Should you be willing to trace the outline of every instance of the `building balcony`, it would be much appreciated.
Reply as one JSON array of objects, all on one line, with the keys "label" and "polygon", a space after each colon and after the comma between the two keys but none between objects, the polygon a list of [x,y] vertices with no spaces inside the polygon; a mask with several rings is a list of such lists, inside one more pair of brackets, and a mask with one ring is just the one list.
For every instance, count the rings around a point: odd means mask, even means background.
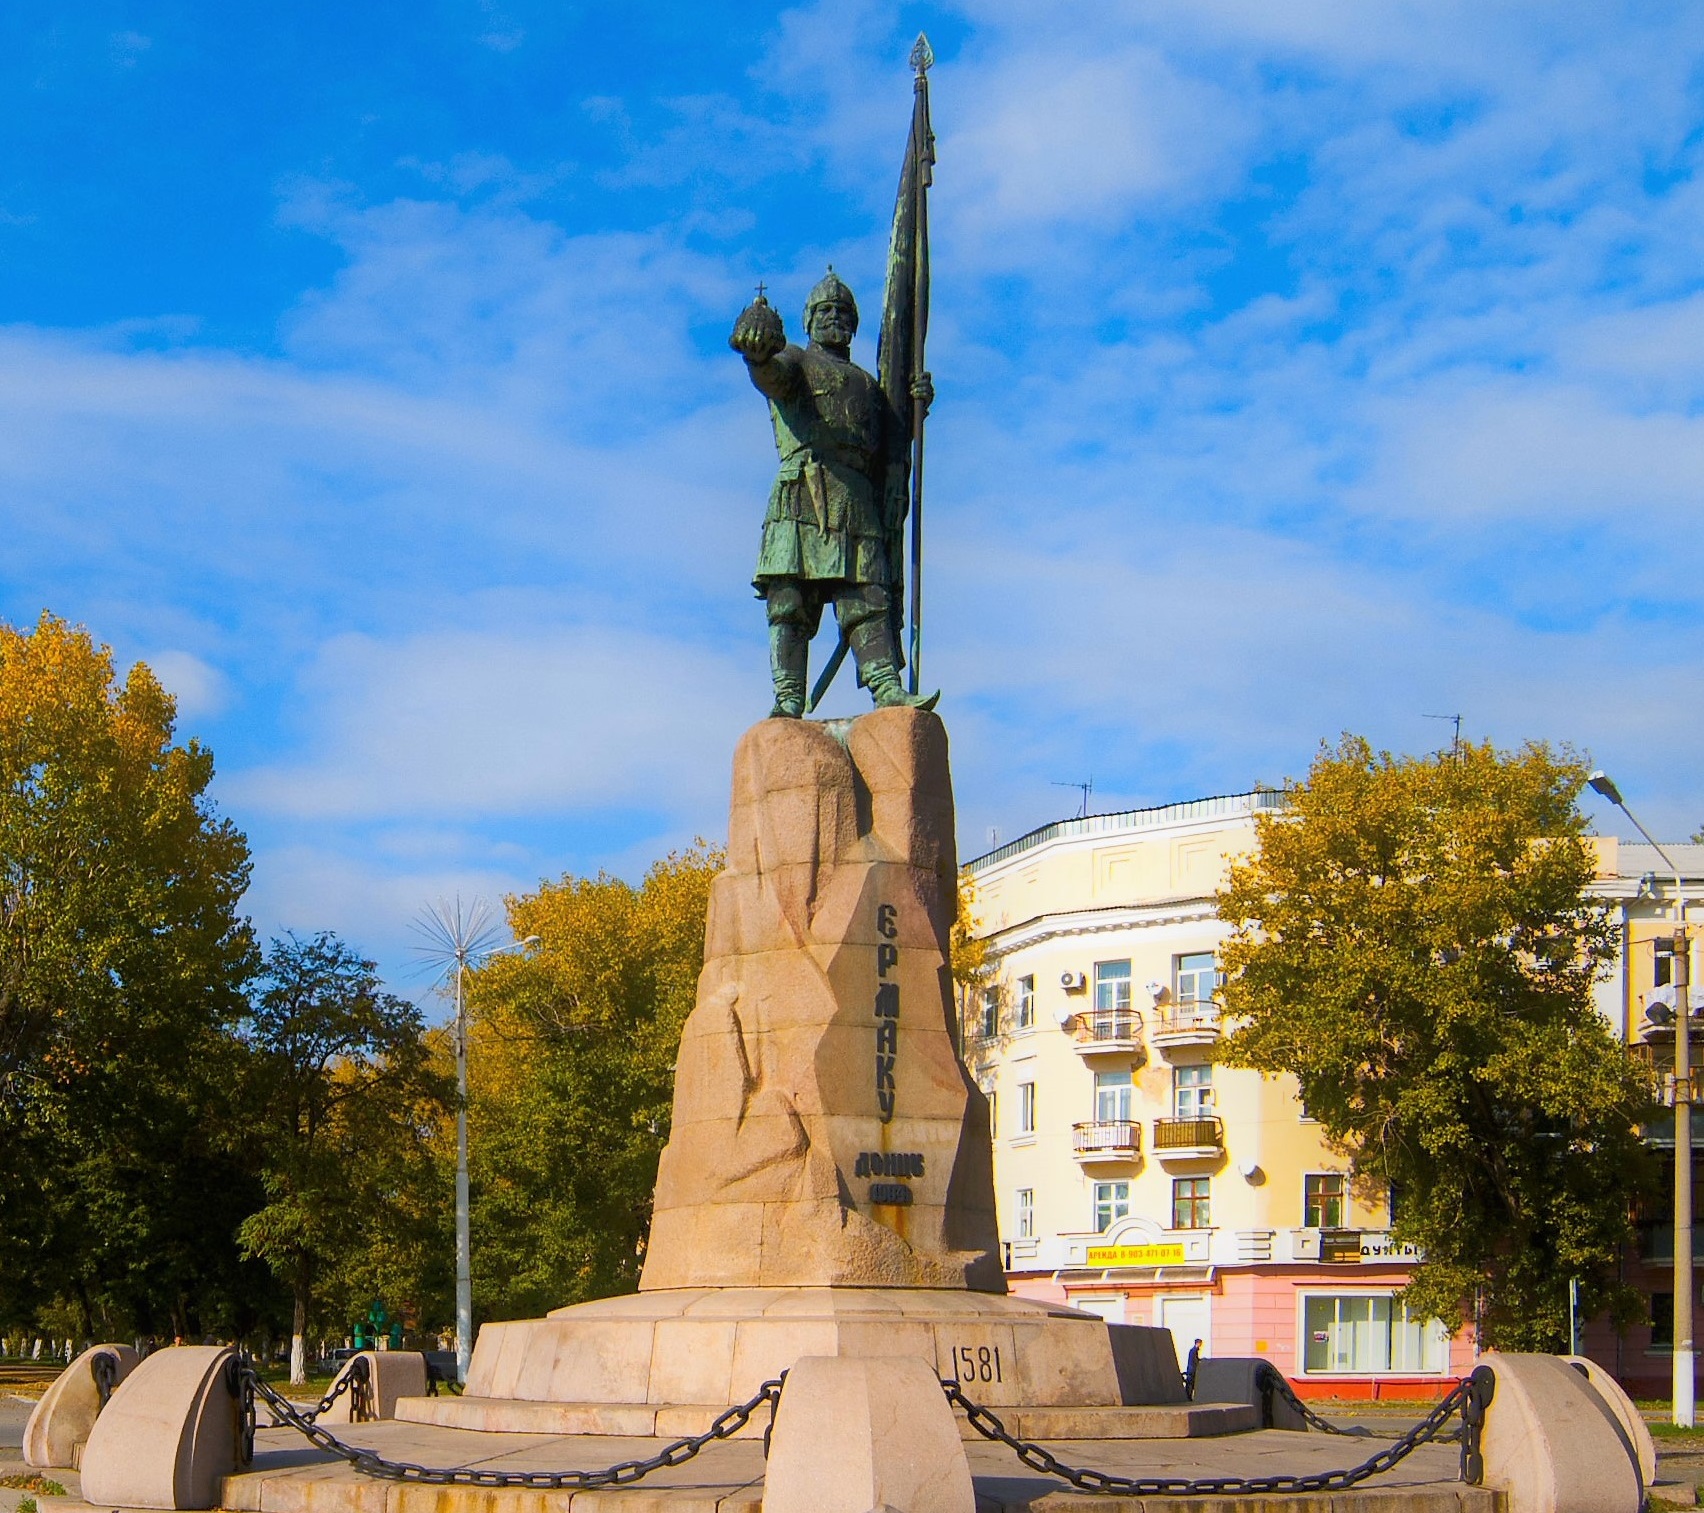
[{"label": "building balcony", "polygon": [[1223,1153],[1223,1133],[1221,1121],[1215,1116],[1195,1118],[1161,1118],[1154,1121],[1153,1150],[1161,1161],[1215,1158]]},{"label": "building balcony", "polygon": [[1131,1120],[1079,1122],[1073,1126],[1073,1152],[1078,1162],[1084,1165],[1136,1162],[1141,1157],[1141,1125]]},{"label": "building balcony", "polygon": [[1142,1049],[1142,1015],[1133,1009],[1087,1010],[1076,1015],[1074,1031],[1074,1049],[1084,1058],[1102,1055],[1136,1056]]},{"label": "building balcony", "polygon": [[1149,1035],[1155,1047],[1163,1050],[1172,1048],[1209,1046],[1217,1042],[1222,1036],[1222,1012],[1220,1006],[1212,1001],[1184,1000],[1155,1005],[1156,1021]]}]

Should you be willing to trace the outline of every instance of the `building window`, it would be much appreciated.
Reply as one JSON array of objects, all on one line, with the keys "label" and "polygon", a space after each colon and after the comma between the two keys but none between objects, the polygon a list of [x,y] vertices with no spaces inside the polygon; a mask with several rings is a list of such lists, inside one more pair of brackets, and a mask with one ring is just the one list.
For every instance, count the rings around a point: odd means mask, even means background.
[{"label": "building window", "polygon": [[998,1106],[997,1091],[993,1086],[983,1088],[984,1095],[987,1101],[989,1113],[989,1128],[991,1139],[998,1134],[998,1120],[997,1116]]},{"label": "building window", "polygon": [[1126,1181],[1113,1182],[1099,1182],[1094,1184],[1095,1228],[1097,1233],[1106,1233],[1114,1224],[1129,1216],[1130,1206],[1130,1183]]},{"label": "building window", "polygon": [[1651,1326],[1650,1349],[1672,1349],[1674,1342],[1674,1294],[1670,1292],[1653,1292],[1650,1297]]},{"label": "building window", "polygon": [[1127,1013],[1131,1006],[1131,962],[1121,961],[1096,963],[1094,969],[1094,1006],[1097,1014]]},{"label": "building window", "polygon": [[1133,1077],[1130,1071],[1096,1072],[1094,1078],[1095,1100],[1095,1120],[1099,1122],[1128,1121],[1132,1118]]},{"label": "building window", "polygon": [[1448,1367],[1448,1334],[1441,1322],[1418,1317],[1386,1295],[1305,1296],[1303,1307],[1304,1336],[1303,1359],[1304,1371],[1355,1373],[1379,1372],[1440,1373]]},{"label": "building window", "polygon": [[1200,1119],[1212,1116],[1214,1111],[1214,1097],[1212,1085],[1212,1068],[1210,1064],[1176,1066],[1173,1073],[1174,1095],[1174,1116],[1179,1119]]},{"label": "building window", "polygon": [[991,986],[981,990],[979,1012],[977,1024],[977,1035],[983,1039],[994,1039],[998,1033],[999,1007],[999,992],[997,987]]},{"label": "building window", "polygon": [[1035,1238],[1034,1189],[1019,1189],[1016,1194],[1018,1238],[1027,1240]]},{"label": "building window", "polygon": [[1182,954],[1174,958],[1174,998],[1179,1002],[1194,1002],[1205,1003],[1213,1001],[1220,979],[1213,952]]},{"label": "building window", "polygon": [[1035,1005],[1035,979],[1033,975],[1019,977],[1017,985],[1016,1020],[1018,1030],[1027,1030],[1033,1028]]},{"label": "building window", "polygon": [[1036,1128],[1036,1085],[1033,1081],[1018,1084],[1019,1104],[1019,1134],[1033,1133]]},{"label": "building window", "polygon": [[1173,1206],[1172,1229],[1206,1229],[1210,1224],[1209,1178],[1176,1178],[1173,1183]]},{"label": "building window", "polygon": [[1311,1228],[1341,1228],[1346,1224],[1345,1177],[1337,1172],[1304,1175],[1304,1209],[1303,1226]]}]

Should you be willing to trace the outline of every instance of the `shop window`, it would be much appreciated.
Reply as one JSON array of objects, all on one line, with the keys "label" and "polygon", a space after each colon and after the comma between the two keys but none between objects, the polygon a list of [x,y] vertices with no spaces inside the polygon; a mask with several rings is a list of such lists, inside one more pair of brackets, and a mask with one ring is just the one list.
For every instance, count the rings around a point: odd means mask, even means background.
[{"label": "shop window", "polygon": [[1304,1370],[1310,1373],[1440,1373],[1448,1369],[1448,1335],[1441,1321],[1416,1316],[1390,1296],[1356,1295],[1314,1295],[1305,1297],[1303,1305],[1304,1340],[1302,1353]]},{"label": "shop window", "polygon": [[1304,1175],[1304,1226],[1310,1228],[1341,1228],[1346,1224],[1345,1176],[1338,1173],[1314,1173]]},{"label": "shop window", "polygon": [[1179,1230],[1204,1229],[1210,1226],[1210,1178],[1180,1178],[1173,1181],[1172,1228]]},{"label": "shop window", "polygon": [[1095,1229],[1097,1233],[1105,1233],[1116,1223],[1130,1215],[1130,1183],[1126,1181],[1113,1182],[1099,1182],[1094,1184]]},{"label": "shop window", "polygon": [[1028,1030],[1034,1027],[1035,999],[1035,979],[1033,975],[1021,976],[1017,981],[1016,1014],[1016,1027],[1020,1030]]}]

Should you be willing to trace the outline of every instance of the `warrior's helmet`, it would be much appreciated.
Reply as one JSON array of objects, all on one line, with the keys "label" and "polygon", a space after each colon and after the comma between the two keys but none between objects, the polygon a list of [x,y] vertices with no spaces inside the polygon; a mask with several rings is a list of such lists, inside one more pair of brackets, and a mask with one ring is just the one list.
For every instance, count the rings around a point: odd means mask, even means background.
[{"label": "warrior's helmet", "polygon": [[859,318],[855,299],[850,289],[839,277],[830,265],[824,277],[808,294],[804,312],[804,322],[807,334],[814,314],[818,308],[830,304],[845,304],[851,306],[851,322],[853,330],[857,329]]}]

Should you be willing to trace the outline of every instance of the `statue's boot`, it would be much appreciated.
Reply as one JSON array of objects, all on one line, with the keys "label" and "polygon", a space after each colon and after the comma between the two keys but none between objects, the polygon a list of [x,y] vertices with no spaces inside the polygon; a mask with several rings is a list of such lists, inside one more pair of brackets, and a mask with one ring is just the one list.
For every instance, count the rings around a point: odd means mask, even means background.
[{"label": "statue's boot", "polygon": [[852,629],[848,638],[857,663],[860,679],[869,689],[877,707],[911,707],[932,711],[940,696],[939,691],[927,695],[906,693],[899,677],[889,623],[884,615],[863,621]]},{"label": "statue's boot", "polygon": [[807,661],[809,640],[802,627],[785,622],[770,625],[770,644],[772,675],[775,697],[771,717],[801,718],[805,710]]}]

